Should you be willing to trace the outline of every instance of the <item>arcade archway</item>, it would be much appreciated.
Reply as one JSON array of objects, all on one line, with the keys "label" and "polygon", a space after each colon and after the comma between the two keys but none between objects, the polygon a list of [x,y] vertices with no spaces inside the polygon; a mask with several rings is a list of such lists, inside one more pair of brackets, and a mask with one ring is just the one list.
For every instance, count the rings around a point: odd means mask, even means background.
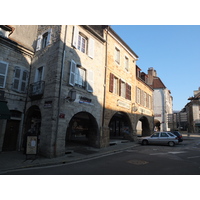
[{"label": "arcade archway", "polygon": [[144,116],[142,116],[139,120],[136,126],[137,134],[138,135],[143,136],[147,136],[151,134],[149,133],[151,133],[148,119]]},{"label": "arcade archway", "polygon": [[97,138],[98,134],[98,126],[96,120],[90,113],[86,112],[80,112],[76,114],[75,114],[69,122],[66,134],[66,140],[65,145],[66,147],[71,146],[79,146],[79,145],[83,146],[83,145],[87,146],[91,146],[95,147],[98,146],[98,142]]},{"label": "arcade archway", "polygon": [[130,139],[130,133],[132,132],[132,128],[130,120],[127,114],[122,112],[118,112],[114,114],[109,123],[110,135],[110,139]]}]

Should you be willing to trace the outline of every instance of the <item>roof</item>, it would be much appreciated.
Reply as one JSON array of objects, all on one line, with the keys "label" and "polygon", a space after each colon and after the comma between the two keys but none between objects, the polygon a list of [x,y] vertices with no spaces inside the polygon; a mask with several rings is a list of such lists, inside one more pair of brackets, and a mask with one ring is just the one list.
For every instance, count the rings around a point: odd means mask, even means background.
[{"label": "roof", "polygon": [[157,89],[161,88],[165,89],[166,87],[159,77],[153,77],[153,81],[152,85],[151,85],[153,89]]}]

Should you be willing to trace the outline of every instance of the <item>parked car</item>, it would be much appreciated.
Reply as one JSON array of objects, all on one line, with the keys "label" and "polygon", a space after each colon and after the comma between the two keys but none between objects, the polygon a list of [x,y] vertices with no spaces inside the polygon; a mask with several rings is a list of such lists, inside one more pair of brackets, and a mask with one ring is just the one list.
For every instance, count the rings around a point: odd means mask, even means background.
[{"label": "parked car", "polygon": [[143,145],[152,144],[158,144],[165,145],[174,146],[174,145],[179,143],[178,137],[172,133],[170,132],[156,132],[150,136],[142,137],[138,139],[138,142]]},{"label": "parked car", "polygon": [[182,142],[183,141],[182,134],[177,131],[171,131],[172,133],[178,137],[179,142]]}]

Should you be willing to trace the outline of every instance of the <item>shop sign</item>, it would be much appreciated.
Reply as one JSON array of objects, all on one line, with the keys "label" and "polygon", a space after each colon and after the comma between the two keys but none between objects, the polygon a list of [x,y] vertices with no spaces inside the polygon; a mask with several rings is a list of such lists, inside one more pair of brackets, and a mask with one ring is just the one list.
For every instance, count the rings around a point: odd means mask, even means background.
[{"label": "shop sign", "polygon": [[45,101],[44,104],[44,108],[48,108],[52,107],[52,101]]},{"label": "shop sign", "polygon": [[130,109],[130,104],[126,103],[122,101],[118,100],[117,102],[117,106],[124,107],[122,108]]},{"label": "shop sign", "polygon": [[92,99],[88,99],[90,98],[80,96],[80,98],[79,103],[84,104],[94,105],[92,103]]}]

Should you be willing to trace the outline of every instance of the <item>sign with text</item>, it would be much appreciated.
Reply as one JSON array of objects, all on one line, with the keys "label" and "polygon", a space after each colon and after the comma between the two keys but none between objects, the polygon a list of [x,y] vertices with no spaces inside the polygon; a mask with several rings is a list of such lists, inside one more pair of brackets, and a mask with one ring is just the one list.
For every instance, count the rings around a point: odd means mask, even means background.
[{"label": "sign with text", "polygon": [[27,136],[27,141],[26,154],[32,155],[37,154],[37,136]]}]

